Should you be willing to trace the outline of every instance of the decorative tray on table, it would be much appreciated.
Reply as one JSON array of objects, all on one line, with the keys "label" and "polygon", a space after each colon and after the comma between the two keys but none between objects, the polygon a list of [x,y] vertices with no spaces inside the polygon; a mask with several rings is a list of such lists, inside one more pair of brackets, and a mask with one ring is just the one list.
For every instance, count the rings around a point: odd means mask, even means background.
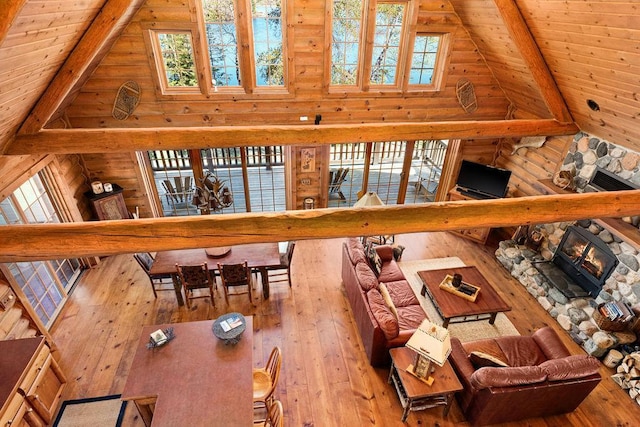
[{"label": "decorative tray on table", "polygon": [[445,291],[453,294],[460,297],[472,302],[475,302],[480,291],[480,288],[476,286],[463,281],[457,289],[452,283],[453,279],[453,275],[447,275],[440,284],[439,288]]}]

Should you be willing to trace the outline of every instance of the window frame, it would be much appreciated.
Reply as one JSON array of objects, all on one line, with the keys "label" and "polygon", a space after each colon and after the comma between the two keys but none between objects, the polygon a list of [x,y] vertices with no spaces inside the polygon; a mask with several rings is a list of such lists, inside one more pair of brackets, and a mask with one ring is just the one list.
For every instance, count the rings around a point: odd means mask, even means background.
[{"label": "window frame", "polygon": [[[224,99],[273,98],[293,97],[295,89],[290,77],[295,74],[294,62],[288,58],[288,53],[293,51],[292,29],[287,23],[288,17],[293,16],[293,6],[291,1],[281,0],[283,76],[285,83],[281,86],[257,86],[257,72],[255,64],[252,18],[250,0],[234,0],[235,9],[236,35],[238,43],[238,58],[241,81],[241,86],[219,86],[212,83],[212,72],[205,26],[202,0],[188,0],[192,11],[192,23],[160,22],[142,22],[148,55],[156,77],[156,93],[164,99],[199,99],[215,97]],[[197,88],[169,87],[163,72],[164,66],[156,33],[164,32],[191,32],[196,70],[199,84]]]},{"label": "window frame", "polygon": [[[202,63],[201,38],[197,25],[188,23],[166,23],[144,22],[141,25],[143,29],[145,42],[149,58],[152,68],[155,72],[156,80],[156,91],[159,96],[168,97],[179,95],[201,95],[208,92],[209,88],[212,86],[211,82],[207,85],[206,73]],[[162,56],[158,34],[163,34],[166,33],[186,33],[190,34],[194,59],[194,65],[199,85],[191,87],[170,87],[166,78],[165,65]]]},{"label": "window frame", "polygon": [[[363,0],[363,12],[361,24],[358,58],[358,76],[354,85],[337,85],[331,83],[332,54],[333,10],[333,1],[328,1],[326,6],[327,26],[325,41],[327,47],[325,55],[324,82],[326,95],[330,97],[348,96],[366,96],[391,94],[412,96],[441,90],[446,78],[453,36],[457,27],[453,25],[432,25],[418,24],[419,0]],[[395,4],[405,4],[399,58],[396,73],[396,84],[372,84],[370,79],[373,57],[373,41],[376,25],[376,12],[378,4]],[[431,84],[409,84],[409,78],[416,35],[440,35],[441,40],[434,69],[434,76]]]},{"label": "window frame", "polygon": [[[453,36],[455,28],[447,26],[419,26],[411,35],[409,42],[410,49],[406,58],[406,66],[403,84],[403,90],[407,93],[419,93],[440,91],[446,79],[450,56]],[[440,36],[440,41],[434,67],[432,82],[429,84],[410,84],[411,62],[414,52],[416,36]]]}]

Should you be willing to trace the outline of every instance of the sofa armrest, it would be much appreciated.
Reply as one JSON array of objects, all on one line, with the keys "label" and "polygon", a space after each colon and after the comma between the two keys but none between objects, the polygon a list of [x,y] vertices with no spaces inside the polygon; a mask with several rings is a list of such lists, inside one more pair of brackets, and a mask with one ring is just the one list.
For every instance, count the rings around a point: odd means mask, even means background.
[{"label": "sofa armrest", "polygon": [[390,348],[398,347],[404,345],[408,341],[415,331],[415,328],[410,330],[400,330],[398,335],[395,338],[387,340],[387,347]]},{"label": "sofa armrest", "polygon": [[570,356],[570,353],[557,334],[551,327],[546,326],[535,331],[532,335],[532,337],[548,359],[556,359]]},{"label": "sofa armrest", "polygon": [[450,360],[460,379],[469,385],[469,380],[475,369],[470,360],[459,339],[455,337],[451,337],[451,342],[452,350],[450,356]]},{"label": "sofa armrest", "polygon": [[383,262],[388,262],[392,260],[394,260],[393,254],[393,250],[392,246],[388,245],[380,245],[375,247],[375,249],[380,258]]}]

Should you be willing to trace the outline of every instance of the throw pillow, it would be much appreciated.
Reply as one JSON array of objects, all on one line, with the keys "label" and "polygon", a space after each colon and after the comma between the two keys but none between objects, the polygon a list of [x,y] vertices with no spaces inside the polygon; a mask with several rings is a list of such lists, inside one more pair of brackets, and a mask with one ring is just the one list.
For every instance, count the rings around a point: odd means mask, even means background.
[{"label": "throw pillow", "polygon": [[367,252],[369,263],[376,276],[379,276],[382,266],[382,261],[375,249],[375,245],[370,245],[368,249],[368,254]]},{"label": "throw pillow", "polygon": [[508,367],[508,364],[496,357],[489,354],[477,351],[472,351],[469,356],[471,362],[473,366],[477,369],[484,367]]},{"label": "throw pillow", "polygon": [[387,306],[393,314],[397,320],[399,318],[397,310],[393,301],[385,284],[381,282],[379,285],[379,290]]}]

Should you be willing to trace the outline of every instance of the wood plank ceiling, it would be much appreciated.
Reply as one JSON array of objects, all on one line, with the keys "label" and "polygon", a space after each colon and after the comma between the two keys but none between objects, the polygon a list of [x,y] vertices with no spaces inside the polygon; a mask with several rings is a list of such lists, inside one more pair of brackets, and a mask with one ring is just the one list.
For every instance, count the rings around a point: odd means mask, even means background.
[{"label": "wood plank ceiling", "polygon": [[[427,2],[431,10],[436,9],[432,3],[439,3],[441,11],[451,10],[457,14],[512,105],[512,117],[567,118],[563,111],[562,99],[553,96],[550,87],[557,85],[571,114],[581,129],[632,149],[639,150],[640,130],[636,123],[639,54],[639,12],[635,1],[585,1],[579,0],[557,1],[517,0],[444,0]],[[126,22],[140,5],[140,1],[124,0],[59,0],[55,1],[30,0],[22,2],[4,2],[5,13],[1,21],[0,72],[5,86],[0,94],[0,151],[4,152],[20,126],[28,133],[41,125],[43,111],[50,115],[54,107],[59,107],[56,116],[74,99],[81,83],[85,81],[106,52],[110,39],[120,31],[121,26],[113,25],[111,31],[87,33],[85,42],[97,43],[103,49],[82,50],[80,59],[71,56],[72,49],[84,47],[79,41],[105,4],[114,11],[119,9]],[[74,73],[72,86],[47,89],[67,58],[73,61],[66,71]],[[304,22],[304,17],[317,2],[293,1],[299,22]],[[532,38],[515,23],[519,14],[528,27]],[[596,101],[601,108],[593,112],[587,105],[587,98]],[[29,113],[40,99],[39,107],[24,125]],[[544,63],[550,67],[549,79],[545,77]],[[153,18],[154,12],[147,11],[145,16]],[[537,49],[542,54],[538,61],[535,56]],[[16,4],[25,3],[18,13]]]}]

